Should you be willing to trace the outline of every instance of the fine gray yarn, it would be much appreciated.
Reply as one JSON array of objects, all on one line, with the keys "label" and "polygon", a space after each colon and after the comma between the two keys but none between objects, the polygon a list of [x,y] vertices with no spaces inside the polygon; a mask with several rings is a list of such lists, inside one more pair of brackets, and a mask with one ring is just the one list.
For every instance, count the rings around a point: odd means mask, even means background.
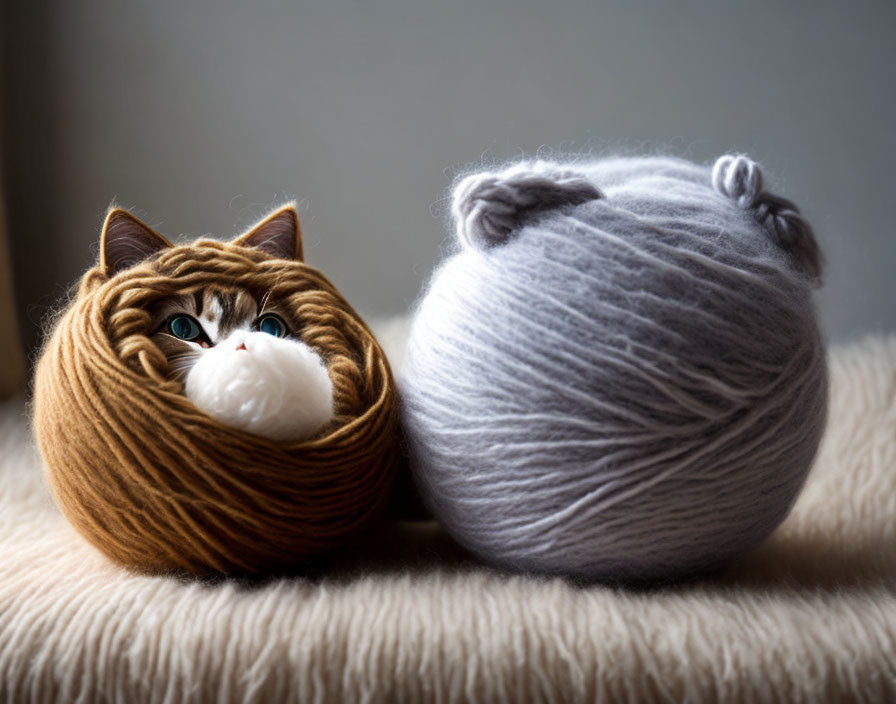
[{"label": "fine gray yarn", "polygon": [[527,216],[564,205],[578,204],[600,197],[600,193],[596,186],[582,174],[540,160],[532,164],[516,164],[497,174],[485,172],[471,175],[458,184],[452,203],[452,214],[456,221],[458,237],[467,245],[488,247],[504,243],[512,231],[516,229]]},{"label": "fine gray yarn", "polygon": [[815,284],[820,283],[822,265],[820,252],[810,224],[804,219],[795,204],[784,198],[762,191],[762,174],[758,164],[743,155],[725,155],[717,160],[712,173],[712,183],[717,192],[732,198],[740,207],[753,210],[755,216],[768,230],[779,246],[793,256],[796,266],[806,273]]},{"label": "fine gray yarn", "polygon": [[763,191],[759,166],[743,156],[724,156],[713,169],[672,158],[613,159],[583,164],[516,164],[502,171],[469,176],[456,186],[453,210],[460,248],[437,268],[414,316],[402,378],[403,410],[415,478],[430,509],[457,541],[487,561],[514,569],[606,580],[649,580],[677,578],[716,568],[762,541],[785,518],[811,466],[825,421],[828,374],[810,290],[820,273],[820,257],[810,228],[793,204]]}]

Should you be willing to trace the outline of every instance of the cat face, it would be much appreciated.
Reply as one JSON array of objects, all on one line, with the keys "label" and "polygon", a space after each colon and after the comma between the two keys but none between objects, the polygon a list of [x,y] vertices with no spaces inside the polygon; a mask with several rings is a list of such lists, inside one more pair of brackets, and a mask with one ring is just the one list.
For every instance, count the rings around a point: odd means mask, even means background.
[{"label": "cat face", "polygon": [[[185,394],[195,405],[220,422],[276,441],[296,442],[309,438],[334,420],[333,387],[324,358],[302,335],[302,324],[295,312],[278,294],[277,289],[255,290],[231,286],[212,286],[152,302],[152,331],[150,338],[167,358],[170,376],[183,382]],[[103,266],[113,275],[171,246],[166,240],[124,211],[114,211],[107,219],[103,240]],[[235,243],[261,249],[279,258],[301,258],[301,242],[295,210],[289,207],[276,212]]]},{"label": "cat face", "polygon": [[258,332],[300,342],[300,325],[285,306],[279,305],[272,289],[259,295],[243,289],[209,288],[190,294],[162,300],[154,307],[152,339],[168,359],[172,374],[181,380],[208,350],[226,341],[230,336],[239,331],[249,334]]}]

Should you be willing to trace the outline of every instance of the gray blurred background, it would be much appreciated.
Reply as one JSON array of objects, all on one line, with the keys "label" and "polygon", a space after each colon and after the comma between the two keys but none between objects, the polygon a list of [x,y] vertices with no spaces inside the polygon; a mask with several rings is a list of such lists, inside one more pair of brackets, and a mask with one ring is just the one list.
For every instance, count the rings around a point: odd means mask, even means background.
[{"label": "gray blurred background", "polygon": [[113,198],[174,239],[210,233],[230,238],[275,204],[292,197],[300,201],[308,261],[324,271],[365,316],[400,314],[412,304],[444,243],[444,192],[458,168],[541,151],[669,152],[703,161],[729,150],[746,151],[764,164],[777,190],[798,202],[814,224],[828,260],[827,285],[818,296],[825,328],[832,341],[869,331],[896,329],[896,237],[894,233],[896,13],[893,2],[850,2],[837,9],[814,2],[759,1],[736,3],[470,1],[345,3],[181,2],[174,0],[54,2],[5,2],[2,31],[5,179],[20,324],[27,344],[35,344],[39,322],[80,272],[94,261],[102,213]]}]

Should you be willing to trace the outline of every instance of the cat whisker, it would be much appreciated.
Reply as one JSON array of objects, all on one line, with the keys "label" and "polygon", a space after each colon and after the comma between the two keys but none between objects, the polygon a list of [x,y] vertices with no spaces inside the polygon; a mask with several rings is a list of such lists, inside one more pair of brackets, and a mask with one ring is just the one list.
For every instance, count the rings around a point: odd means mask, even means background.
[{"label": "cat whisker", "polygon": [[169,365],[174,366],[178,365],[183,366],[192,366],[198,359],[199,355],[173,355],[168,358]]},{"label": "cat whisker", "polygon": [[279,283],[285,275],[282,273],[280,273],[274,283],[272,287],[267,290],[267,292],[263,295],[258,313],[259,318],[265,311],[270,298],[276,289]]},{"label": "cat whisker", "polygon": [[272,286],[263,296],[257,314],[259,317],[264,313],[269,299],[274,290]]},{"label": "cat whisker", "polygon": [[183,357],[196,356],[200,356],[201,352],[197,350],[191,348],[180,351],[172,352],[171,356],[172,358]]},{"label": "cat whisker", "polygon": [[173,373],[178,373],[186,371],[192,368],[201,355],[198,352],[190,351],[171,354],[168,356],[169,368]]},{"label": "cat whisker", "polygon": [[176,379],[181,379],[186,376],[193,367],[192,365],[188,364],[182,364],[178,365],[169,365],[169,375]]},{"label": "cat whisker", "polygon": [[169,368],[174,371],[187,370],[191,369],[195,365],[190,361],[176,361],[169,363]]}]

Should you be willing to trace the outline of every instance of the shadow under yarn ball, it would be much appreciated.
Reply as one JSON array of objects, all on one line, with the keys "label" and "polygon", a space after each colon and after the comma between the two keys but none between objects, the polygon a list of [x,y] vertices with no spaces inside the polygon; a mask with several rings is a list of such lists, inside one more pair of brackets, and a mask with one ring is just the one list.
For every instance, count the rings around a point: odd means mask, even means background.
[{"label": "shadow under yarn ball", "polygon": [[717,568],[761,542],[786,516],[800,491],[816,453],[826,418],[827,366],[811,294],[820,277],[820,256],[811,228],[791,202],[763,191],[760,168],[744,156],[722,156],[712,169],[673,158],[623,158],[583,164],[519,163],[497,172],[473,174],[456,185],[453,206],[459,249],[436,269],[415,313],[400,388],[414,474],[428,507],[457,541],[485,560],[503,567],[589,579],[637,581],[684,578]]}]

